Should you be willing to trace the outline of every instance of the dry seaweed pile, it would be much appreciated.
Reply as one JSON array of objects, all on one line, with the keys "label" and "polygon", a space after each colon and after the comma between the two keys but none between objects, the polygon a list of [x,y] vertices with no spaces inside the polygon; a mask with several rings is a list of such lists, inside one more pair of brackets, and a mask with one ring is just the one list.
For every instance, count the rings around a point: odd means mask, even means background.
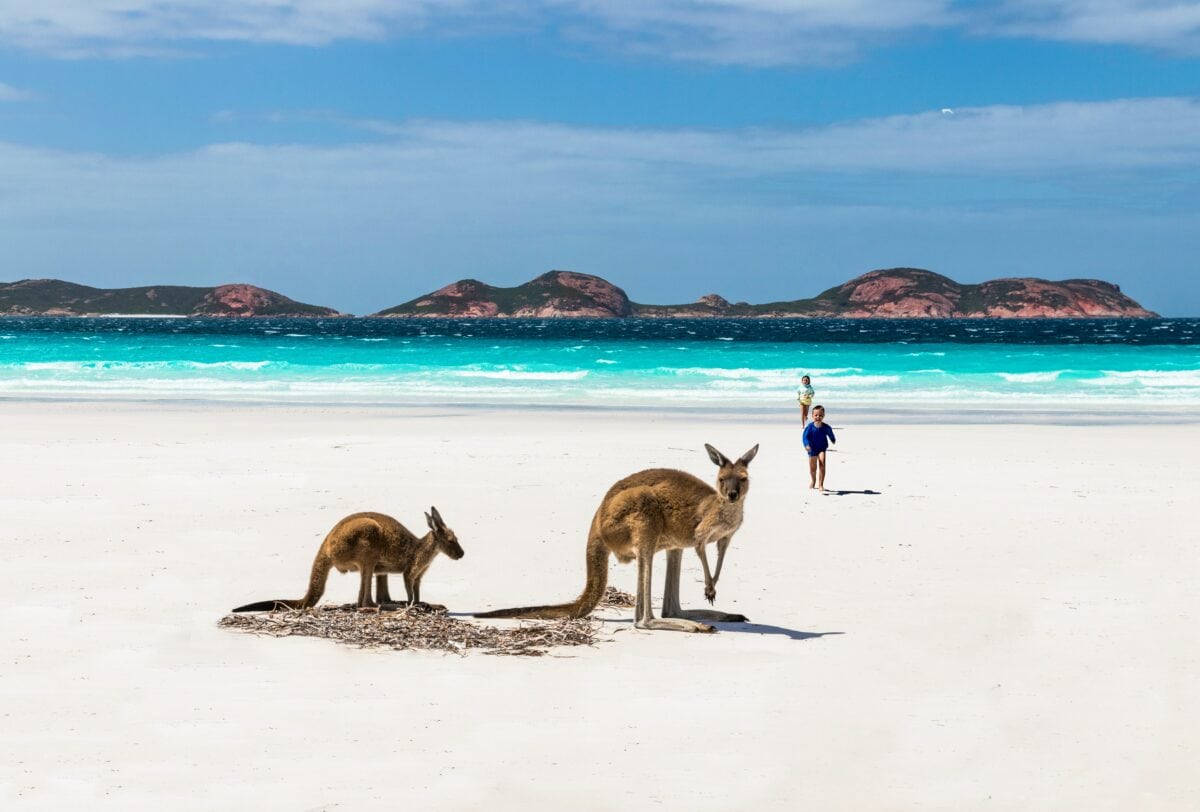
[{"label": "dry seaweed pile", "polygon": [[608,586],[600,602],[600,607],[627,608],[631,608],[635,606],[635,599],[633,595],[619,590],[612,586]]},{"label": "dry seaweed pile", "polygon": [[498,628],[448,617],[445,610],[417,606],[396,611],[366,613],[355,611],[354,605],[325,607],[317,610],[300,610],[247,614],[228,614],[217,623],[223,628],[278,637],[305,636],[325,638],[360,647],[376,648],[437,650],[462,654],[471,649],[494,655],[541,656],[553,648],[593,645],[600,624],[588,618],[540,622],[526,622],[515,628]]}]

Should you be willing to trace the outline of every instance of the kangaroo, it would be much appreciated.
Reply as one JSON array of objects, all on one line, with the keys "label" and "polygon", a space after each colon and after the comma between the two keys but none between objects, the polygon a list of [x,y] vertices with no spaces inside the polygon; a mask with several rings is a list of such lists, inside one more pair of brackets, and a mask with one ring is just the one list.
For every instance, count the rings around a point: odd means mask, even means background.
[{"label": "kangaroo", "polygon": [[425,515],[430,531],[419,539],[398,521],[387,515],[371,512],[355,513],[340,520],[327,535],[313,562],[307,594],[299,600],[270,600],[245,605],[231,610],[235,612],[273,611],[284,609],[304,609],[313,607],[323,595],[330,569],[335,567],[341,572],[360,571],[361,581],[357,604],[360,610],[378,606],[372,599],[372,575],[377,581],[376,596],[380,604],[391,604],[387,578],[388,573],[402,573],[408,599],[403,605],[420,604],[420,581],[438,552],[443,553],[453,560],[461,559],[465,554],[453,531],[446,526],[435,506]]},{"label": "kangaroo", "polygon": [[[709,444],[705,445],[709,457],[719,468],[715,489],[689,473],[672,469],[652,469],[638,472],[615,483],[607,492],[593,517],[586,546],[586,582],[582,594],[572,603],[498,610],[474,615],[480,618],[582,618],[595,609],[606,587],[609,555],[615,555],[622,564],[637,560],[639,570],[634,623],[637,628],[694,632],[713,632],[715,627],[701,621],[745,622],[744,616],[711,611],[683,611],[679,605],[679,578],[683,549],[694,547],[704,568],[706,599],[715,600],[715,588],[730,540],[742,523],[744,501],[749,489],[748,466],[758,452],[757,444],[734,463]],[[654,618],[651,603],[652,557],[659,551],[667,551],[667,573],[662,618]],[[718,551],[716,574],[710,574],[705,546],[715,540]]]}]

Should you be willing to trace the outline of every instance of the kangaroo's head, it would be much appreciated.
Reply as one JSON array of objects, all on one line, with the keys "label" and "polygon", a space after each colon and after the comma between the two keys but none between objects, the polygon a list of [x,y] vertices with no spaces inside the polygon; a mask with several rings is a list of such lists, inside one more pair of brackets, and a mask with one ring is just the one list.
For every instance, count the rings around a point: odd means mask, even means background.
[{"label": "kangaroo's head", "polygon": [[709,444],[704,445],[712,462],[720,468],[717,478],[717,492],[721,499],[734,502],[744,499],[749,489],[748,466],[757,453],[759,448],[757,444],[739,458],[736,462],[732,462],[719,451]]},{"label": "kangaroo's head", "polygon": [[446,526],[436,507],[431,507],[431,512],[424,514],[435,543],[439,551],[454,560],[462,559],[464,552],[454,532]]}]

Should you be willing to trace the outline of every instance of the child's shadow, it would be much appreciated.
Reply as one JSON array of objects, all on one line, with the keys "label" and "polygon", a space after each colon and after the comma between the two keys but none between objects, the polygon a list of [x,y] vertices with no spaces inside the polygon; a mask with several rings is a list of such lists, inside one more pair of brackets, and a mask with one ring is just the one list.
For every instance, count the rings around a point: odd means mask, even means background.
[{"label": "child's shadow", "polygon": [[881,493],[872,489],[856,490],[831,490],[826,490],[825,495],[845,496],[846,495],[881,495]]},{"label": "child's shadow", "polygon": [[737,623],[729,623],[717,622],[712,624],[722,632],[735,632],[749,634],[772,635],[781,635],[793,640],[804,640],[833,635],[841,635],[846,633],[841,631],[829,632],[811,632],[791,629],[774,625],[749,622]]}]

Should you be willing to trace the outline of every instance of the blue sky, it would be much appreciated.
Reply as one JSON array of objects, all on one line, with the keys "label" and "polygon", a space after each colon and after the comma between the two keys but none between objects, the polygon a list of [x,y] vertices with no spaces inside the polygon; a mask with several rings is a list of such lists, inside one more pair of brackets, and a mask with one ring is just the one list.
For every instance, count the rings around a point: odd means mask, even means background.
[{"label": "blue sky", "polygon": [[1164,315],[1200,315],[1200,3],[1162,0],[638,0],[206,0],[6,0],[0,8],[0,279],[55,277],[101,286],[249,282],[358,314],[385,308],[465,276],[512,286],[555,267],[604,275],[643,303],[685,302],[714,291],[732,300],[766,301],[806,297],[875,267],[922,266],[967,283],[1002,276],[1106,278]]}]

